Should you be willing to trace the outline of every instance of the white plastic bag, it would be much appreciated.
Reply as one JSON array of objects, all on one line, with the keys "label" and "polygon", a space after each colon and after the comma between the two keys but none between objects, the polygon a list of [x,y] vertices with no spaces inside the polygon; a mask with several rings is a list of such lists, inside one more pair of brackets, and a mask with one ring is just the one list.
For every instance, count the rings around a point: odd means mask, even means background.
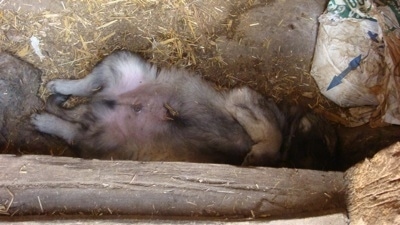
[{"label": "white plastic bag", "polygon": [[[399,82],[400,44],[398,19],[400,19],[399,2],[395,0],[387,0],[377,6],[373,1],[331,0],[326,11],[319,19],[320,25],[311,73],[317,83],[322,94],[340,106],[346,107],[373,106],[377,109],[365,117],[365,110],[362,116],[358,116],[362,121],[353,124],[359,125],[367,122],[373,122],[372,126],[379,126],[385,123],[400,124],[399,103],[400,99],[399,92],[400,87]],[[395,23],[388,25],[388,21]],[[390,35],[390,45],[388,37]]]}]

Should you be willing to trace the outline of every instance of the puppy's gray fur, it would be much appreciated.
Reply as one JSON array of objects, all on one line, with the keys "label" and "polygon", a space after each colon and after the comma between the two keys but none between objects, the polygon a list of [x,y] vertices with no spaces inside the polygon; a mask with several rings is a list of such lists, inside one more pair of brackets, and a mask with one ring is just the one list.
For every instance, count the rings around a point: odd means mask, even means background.
[{"label": "puppy's gray fur", "polygon": [[[80,80],[65,80],[61,79],[50,81],[46,86],[53,94],[47,101],[46,112],[32,116],[32,122],[39,131],[57,136],[78,147],[83,158],[147,160],[180,161],[239,164],[248,165],[274,165],[279,159],[279,152],[282,142],[282,125],[284,119],[275,104],[248,88],[235,89],[228,92],[217,92],[207,83],[198,77],[183,70],[173,69],[159,69],[148,63],[138,56],[127,51],[119,51],[110,55],[97,65],[89,75]],[[62,104],[70,95],[91,97],[90,102],[71,109],[62,108]]]}]

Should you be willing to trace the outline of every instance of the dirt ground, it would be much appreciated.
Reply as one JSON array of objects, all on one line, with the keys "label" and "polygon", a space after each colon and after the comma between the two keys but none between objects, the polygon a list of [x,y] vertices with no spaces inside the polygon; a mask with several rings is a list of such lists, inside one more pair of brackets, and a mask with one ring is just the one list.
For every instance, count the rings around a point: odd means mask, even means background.
[{"label": "dirt ground", "polygon": [[[317,34],[318,17],[325,9],[328,0],[311,1],[303,0],[288,1],[284,0],[168,0],[164,1],[156,0],[67,0],[63,1],[43,0],[38,1],[18,0],[1,0],[0,5],[0,51],[10,52],[31,63],[43,72],[41,79],[43,84],[54,78],[77,78],[85,76],[92,67],[103,57],[116,49],[127,49],[139,53],[149,60],[161,66],[175,66],[198,72],[206,79],[216,84],[216,88],[221,89],[247,85],[263,94],[272,96],[278,102],[284,100],[292,103],[305,105],[317,112],[346,118],[346,109],[341,109],[320,94],[318,88],[309,73]],[[395,126],[377,129],[373,129],[366,126],[350,129],[331,121],[338,129],[343,169],[366,157],[371,156],[378,150],[396,141],[400,141],[400,128]],[[42,59],[31,46],[31,37],[39,38]],[[38,94],[44,101],[47,94],[42,85]],[[46,154],[62,155],[66,153],[50,151]],[[38,153],[26,151],[22,153]]]}]

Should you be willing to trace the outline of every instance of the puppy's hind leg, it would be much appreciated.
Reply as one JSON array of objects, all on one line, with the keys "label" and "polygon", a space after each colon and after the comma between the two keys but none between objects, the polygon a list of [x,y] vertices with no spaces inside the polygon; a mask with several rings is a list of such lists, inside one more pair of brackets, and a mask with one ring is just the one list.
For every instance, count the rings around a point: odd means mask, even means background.
[{"label": "puppy's hind leg", "polygon": [[277,107],[273,102],[266,99],[254,91],[248,88],[240,88],[232,91],[228,94],[226,107],[233,117],[237,120],[250,136],[254,143],[250,151],[245,158],[242,164],[244,166],[271,166],[276,164],[280,158],[280,149],[282,142],[282,133],[280,127],[279,109]]}]

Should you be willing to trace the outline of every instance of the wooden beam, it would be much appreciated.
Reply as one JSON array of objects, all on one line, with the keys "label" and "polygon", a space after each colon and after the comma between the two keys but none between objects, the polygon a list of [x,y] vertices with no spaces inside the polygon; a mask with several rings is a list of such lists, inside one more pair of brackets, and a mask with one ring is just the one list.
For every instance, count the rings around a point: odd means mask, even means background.
[{"label": "wooden beam", "polygon": [[125,225],[129,224],[144,225],[182,225],[186,224],[197,225],[266,225],[264,224],[273,225],[327,225],[325,224],[334,225],[348,225],[348,221],[347,214],[343,213],[335,213],[331,214],[311,217],[286,219],[268,220],[269,221],[258,219],[242,219],[230,220],[226,219],[222,220],[212,219],[186,218],[154,218],[132,217],[130,218],[126,216],[122,218],[113,216],[91,217],[84,216],[76,217],[67,216],[54,218],[55,217],[38,218],[37,216],[29,217],[20,217],[2,221],[0,220],[0,225],[55,225],[53,224],[62,225],[77,225],[75,224],[84,225]]},{"label": "wooden beam", "polygon": [[47,216],[56,215],[116,215],[120,216],[129,215],[160,217],[221,218],[289,218],[307,214],[316,215],[330,214],[345,211],[344,185],[343,172],[326,172],[306,170],[266,168],[246,168],[224,165],[166,162],[103,161],[95,160],[85,160],[74,158],[32,155],[19,157],[8,155],[0,155],[0,214],[11,216],[43,215]]},{"label": "wooden beam", "polygon": [[371,159],[367,159],[346,171],[345,175],[347,186],[347,200],[350,219],[352,224],[400,224],[400,142],[399,142],[379,152]]}]

